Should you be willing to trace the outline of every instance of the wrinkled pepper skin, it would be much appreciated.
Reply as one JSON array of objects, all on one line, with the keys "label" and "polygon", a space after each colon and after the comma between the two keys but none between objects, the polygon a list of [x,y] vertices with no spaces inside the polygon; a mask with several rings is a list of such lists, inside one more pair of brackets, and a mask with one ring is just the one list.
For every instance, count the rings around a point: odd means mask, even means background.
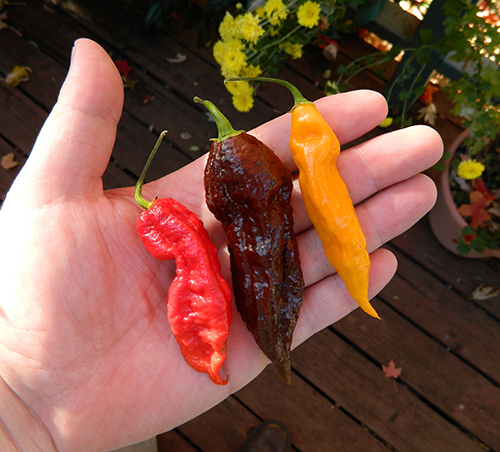
[{"label": "wrinkled pepper skin", "polygon": [[290,351],[293,332],[295,328],[304,294],[304,286],[297,241],[293,231],[292,209],[290,203],[292,188],[292,174],[269,148],[253,136],[243,132],[222,141],[213,141],[205,171],[206,200],[210,210],[222,224],[226,234],[230,254],[234,293],[237,307],[244,321],[261,349],[276,366],[286,382],[291,382]]},{"label": "wrinkled pepper skin", "polygon": [[231,320],[231,289],[220,273],[220,266],[217,256],[217,250],[210,240],[208,234],[201,221],[196,215],[181,204],[171,198],[156,199],[150,207],[141,214],[137,222],[137,230],[146,249],[158,260],[166,260],[175,259],[176,267],[176,275],[169,288],[167,296],[167,315],[171,330],[187,363],[199,372],[207,372],[214,383],[224,385],[228,382],[222,378],[219,372],[226,355],[226,346]]}]

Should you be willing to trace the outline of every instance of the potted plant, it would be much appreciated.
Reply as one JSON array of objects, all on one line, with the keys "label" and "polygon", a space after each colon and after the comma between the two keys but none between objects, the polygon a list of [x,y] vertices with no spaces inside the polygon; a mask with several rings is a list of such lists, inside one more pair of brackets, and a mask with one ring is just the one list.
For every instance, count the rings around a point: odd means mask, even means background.
[{"label": "potted plant", "polygon": [[[424,105],[417,113],[417,117],[425,120],[432,125],[437,112],[433,100],[433,91],[443,90],[452,104],[451,113],[461,119],[464,130],[445,155],[442,167],[438,201],[430,216],[432,229],[439,240],[449,249],[458,254],[474,257],[499,256],[500,234],[499,200],[500,190],[500,112],[498,104],[500,97],[500,83],[498,58],[500,54],[500,25],[500,0],[484,0],[477,2],[462,0],[434,0],[428,11],[430,20],[424,19],[409,48],[393,47],[390,51],[378,54],[378,61],[374,61],[372,56],[366,56],[346,67],[341,67],[337,81],[333,85],[335,89],[342,88],[353,74],[368,67],[394,59],[394,55],[404,52],[405,56],[399,65],[385,93],[393,115],[403,127],[411,123],[411,108],[419,98]],[[445,57],[455,63],[457,76],[447,79],[440,77],[441,84],[429,84],[433,67]],[[454,223],[442,223],[441,214]]]},{"label": "potted plant", "polygon": [[[450,81],[445,90],[453,104],[452,113],[462,118],[465,130],[456,140],[446,155],[445,168],[441,175],[438,201],[430,215],[431,226],[437,238],[449,249],[458,254],[471,257],[500,257],[500,110],[498,104],[500,97],[499,67],[497,57],[500,52],[500,36],[498,32],[500,1],[481,1],[478,6],[466,3],[461,15],[448,9],[447,24],[449,29],[440,44],[443,49],[454,52],[453,57],[463,63],[463,73],[460,78]],[[441,217],[451,200],[450,206],[457,225],[442,226]],[[456,236],[450,238],[443,235],[446,230]]]},{"label": "potted plant", "polygon": [[466,129],[459,135],[451,146],[438,182],[438,198],[436,204],[429,214],[431,228],[438,241],[449,250],[457,254],[474,258],[495,257],[500,258],[500,173],[499,134],[491,141],[474,155],[470,154],[473,148],[470,130]]}]

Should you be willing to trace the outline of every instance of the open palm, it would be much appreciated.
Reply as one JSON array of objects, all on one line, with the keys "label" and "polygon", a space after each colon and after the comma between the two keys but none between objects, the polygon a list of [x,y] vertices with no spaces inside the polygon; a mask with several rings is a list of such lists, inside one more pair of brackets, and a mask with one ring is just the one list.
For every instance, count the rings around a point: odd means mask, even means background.
[{"label": "open palm", "polygon": [[[58,102],[39,137],[31,155],[10,192],[0,214],[0,234],[2,257],[0,272],[0,375],[41,423],[59,451],[99,451],[142,440],[179,425],[215,405],[253,379],[268,363],[234,309],[223,374],[230,377],[227,387],[214,385],[207,375],[196,372],[186,364],[170,331],[166,316],[165,295],[175,273],[175,262],[158,262],[144,250],[134,225],[141,210],[134,201],[132,188],[103,192],[101,178],[112,150],[123,101],[122,83],[112,61],[97,44],[84,39],[76,43],[71,70]],[[392,254],[377,247],[404,231],[429,210],[435,199],[435,188],[428,178],[416,174],[433,164],[441,155],[441,140],[431,129],[420,127],[387,134],[343,153],[338,165],[356,204],[371,197],[357,208],[371,253],[370,297],[374,296],[391,278],[397,265]],[[294,340],[294,346],[356,308],[324,256],[319,241],[305,213],[297,186],[292,202],[307,292]],[[218,249],[225,277],[230,281],[229,264],[222,229],[205,207],[202,178],[204,157],[179,171],[144,187],[145,198],[172,196],[201,217]],[[317,105],[344,143],[359,137],[378,124],[386,115],[385,100],[374,92],[355,92],[321,100]],[[274,149],[291,169],[293,164],[287,147],[290,117],[283,116],[251,132]]]}]

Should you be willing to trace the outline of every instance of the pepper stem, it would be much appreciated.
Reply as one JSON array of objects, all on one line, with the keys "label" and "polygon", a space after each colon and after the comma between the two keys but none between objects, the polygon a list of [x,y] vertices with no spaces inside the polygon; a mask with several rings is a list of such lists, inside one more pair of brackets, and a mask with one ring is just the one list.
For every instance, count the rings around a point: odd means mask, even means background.
[{"label": "pepper stem", "polygon": [[153,159],[157,152],[163,139],[167,132],[168,131],[163,131],[160,135],[153,149],[150,154],[146,163],[138,180],[136,184],[134,196],[136,201],[139,205],[145,209],[149,209],[153,205],[157,198],[155,197],[152,201],[148,201],[142,197],[142,189],[144,182],[146,174],[151,164]]},{"label": "pepper stem", "polygon": [[314,103],[305,98],[297,88],[293,85],[287,81],[275,78],[265,77],[237,77],[225,79],[225,82],[236,81],[246,81],[269,82],[276,83],[281,85],[287,88],[291,93],[294,99],[294,107],[300,104],[311,104]]},{"label": "pepper stem", "polygon": [[237,131],[234,129],[229,121],[220,111],[213,103],[207,100],[203,100],[196,96],[193,101],[204,105],[210,113],[214,119],[216,123],[218,131],[218,136],[217,141],[221,142],[227,139],[245,132],[241,130]]}]

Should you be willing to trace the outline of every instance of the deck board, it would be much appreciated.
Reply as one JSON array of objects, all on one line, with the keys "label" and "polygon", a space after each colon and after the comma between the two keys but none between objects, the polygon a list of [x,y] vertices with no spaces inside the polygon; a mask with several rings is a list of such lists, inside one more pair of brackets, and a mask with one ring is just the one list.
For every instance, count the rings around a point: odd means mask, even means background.
[{"label": "deck board", "polygon": [[[310,339],[292,352],[293,384],[288,388],[271,366],[246,387],[201,416],[158,437],[159,451],[200,452],[237,451],[250,429],[265,419],[275,418],[285,423],[291,431],[295,451],[453,451],[468,452],[500,449],[500,297],[484,300],[472,300],[472,291],[480,285],[500,287],[500,261],[493,259],[472,260],[452,255],[435,241],[426,218],[386,246],[397,255],[399,266],[395,279],[373,301],[383,320],[377,322],[358,310]],[[196,49],[194,33],[172,29],[169,33],[154,29],[140,31],[139,17],[116,0],[86,0],[86,17],[77,16],[41,0],[33,0],[26,4],[11,4],[7,22],[12,28],[0,31],[0,75],[6,75],[15,63],[33,68],[31,80],[14,89],[0,82],[0,155],[15,151],[18,162],[24,163],[65,78],[74,39],[85,36],[96,40],[116,59],[127,59],[138,82],[134,90],[126,89],[124,110],[111,160],[104,175],[104,187],[113,188],[133,185],[160,130],[170,130],[147,178],[153,179],[180,168],[206,152],[217,128],[208,119],[203,108],[192,101],[195,94],[215,101],[237,128],[250,129],[290,109],[291,100],[282,88],[262,84],[252,113],[244,115],[235,112],[209,48]],[[326,72],[370,51],[366,44],[354,38],[343,42],[336,62],[324,60],[319,49],[311,47],[304,59],[291,61],[279,74],[293,83],[310,99],[321,98]],[[383,91],[395,65],[384,66],[384,80],[370,70],[353,77],[351,89],[365,88]],[[460,128],[456,118],[440,114],[436,127],[448,145]],[[22,166],[9,171],[0,169],[0,198],[4,195]],[[385,377],[380,367],[393,359],[403,370],[398,381]],[[186,55],[186,61],[178,64],[167,61],[178,53]],[[378,127],[361,139],[365,140],[387,131]],[[145,105],[145,95],[155,98]]]}]

